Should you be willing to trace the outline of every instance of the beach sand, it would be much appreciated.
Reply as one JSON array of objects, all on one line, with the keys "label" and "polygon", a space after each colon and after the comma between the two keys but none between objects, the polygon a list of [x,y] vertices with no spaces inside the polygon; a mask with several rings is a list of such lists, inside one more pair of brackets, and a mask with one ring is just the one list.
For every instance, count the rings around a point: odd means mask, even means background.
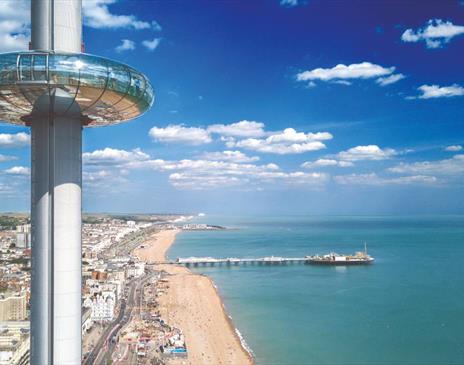
[{"label": "beach sand", "polygon": [[[250,355],[245,351],[225,310],[220,297],[211,279],[205,276],[194,274],[186,268],[178,265],[167,265],[159,264],[156,269],[165,271],[170,274],[167,278],[169,287],[166,293],[160,297],[160,311],[162,316],[169,324],[181,329],[185,335],[188,352],[188,365],[219,365],[223,364],[238,365],[250,365],[254,363]],[[145,247],[134,250],[134,254],[147,263],[161,262],[166,260],[166,253],[175,240],[175,236],[180,231],[174,230],[165,230],[155,234],[145,243]]]}]

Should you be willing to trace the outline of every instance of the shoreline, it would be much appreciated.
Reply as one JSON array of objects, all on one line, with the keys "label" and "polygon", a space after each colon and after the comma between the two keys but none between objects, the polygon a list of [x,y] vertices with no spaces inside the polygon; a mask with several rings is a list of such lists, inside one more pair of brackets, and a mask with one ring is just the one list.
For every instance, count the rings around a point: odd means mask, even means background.
[{"label": "shoreline", "polygon": [[225,318],[229,324],[230,328],[235,334],[240,343],[241,348],[245,352],[252,362],[252,364],[255,364],[254,358],[254,354],[251,348],[246,341],[242,334],[236,326],[232,317],[227,310],[227,308],[223,299],[219,292],[218,288],[212,279],[206,275],[202,274],[193,274],[198,275],[204,276],[210,281],[216,292],[216,294],[219,298],[221,303]]},{"label": "shoreline", "polygon": [[[188,352],[188,363],[192,365],[206,364],[211,365],[227,364],[234,365],[250,365],[255,364],[252,352],[248,346],[228,313],[224,303],[213,280],[206,275],[194,273],[185,267],[178,265],[157,264],[156,269],[167,273],[169,287],[164,295],[159,298],[160,310],[167,322],[181,329],[185,335]],[[152,235],[144,244],[144,247],[135,249],[133,254],[146,263],[153,263],[166,261],[167,252],[174,243],[179,230],[162,230]]]}]

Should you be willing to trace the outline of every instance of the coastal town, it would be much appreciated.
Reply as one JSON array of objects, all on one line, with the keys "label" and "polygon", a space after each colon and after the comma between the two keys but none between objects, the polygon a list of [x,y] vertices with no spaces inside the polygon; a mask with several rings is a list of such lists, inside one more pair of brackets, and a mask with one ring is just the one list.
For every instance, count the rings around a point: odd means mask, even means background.
[{"label": "coastal town", "polygon": [[[171,215],[141,215],[129,216],[85,215],[83,219],[82,240],[82,314],[83,364],[191,364],[252,363],[252,358],[243,346],[240,337],[230,323],[213,283],[204,276],[192,274],[187,268],[168,264],[165,256],[177,233],[181,231],[216,230],[224,227],[187,223],[193,216]],[[0,216],[0,251],[2,264],[0,270],[0,365],[24,365],[29,363],[30,331],[29,321],[30,316],[31,228],[29,216],[20,214],[10,215]],[[198,289],[205,297],[198,298]]]}]

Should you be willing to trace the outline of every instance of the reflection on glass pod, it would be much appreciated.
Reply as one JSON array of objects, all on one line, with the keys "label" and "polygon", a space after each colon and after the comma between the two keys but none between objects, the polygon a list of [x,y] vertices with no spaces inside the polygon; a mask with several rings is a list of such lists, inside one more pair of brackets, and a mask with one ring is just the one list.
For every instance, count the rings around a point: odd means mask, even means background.
[{"label": "reflection on glass pod", "polygon": [[59,88],[59,95],[67,95],[70,105],[69,110],[80,110],[83,124],[87,126],[97,126],[118,123],[138,117],[150,108],[154,100],[154,92],[149,81],[143,74],[128,66],[105,58],[84,54],[70,54],[47,52],[18,52],[14,53],[0,54],[0,120],[19,125],[29,124],[37,113],[49,113],[52,102],[47,110],[43,110],[43,102],[38,105],[39,98],[48,95],[51,101]]}]

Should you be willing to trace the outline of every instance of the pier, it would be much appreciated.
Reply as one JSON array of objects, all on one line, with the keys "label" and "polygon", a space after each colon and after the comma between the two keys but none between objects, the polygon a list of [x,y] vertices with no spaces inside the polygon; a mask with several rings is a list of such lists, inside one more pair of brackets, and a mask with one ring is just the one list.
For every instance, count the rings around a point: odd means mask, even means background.
[{"label": "pier", "polygon": [[299,264],[304,263],[308,261],[308,257],[284,257],[268,256],[270,257],[254,258],[223,258],[201,257],[178,258],[175,262],[170,262],[173,264],[184,265],[188,267],[191,266],[205,266],[228,265],[274,265],[295,264]]},{"label": "pier", "polygon": [[234,265],[275,265],[298,264],[311,264],[336,266],[357,265],[364,265],[374,263],[374,258],[368,255],[367,250],[364,252],[358,252],[354,255],[340,255],[332,253],[322,256],[317,255],[313,256],[293,257],[268,256],[259,258],[238,258],[234,257],[224,258],[202,257],[198,257],[178,258],[174,261],[163,261],[150,263],[152,265],[166,264],[175,265],[182,265],[188,267],[192,266],[196,267],[201,266],[218,266],[225,265],[229,266]]}]

